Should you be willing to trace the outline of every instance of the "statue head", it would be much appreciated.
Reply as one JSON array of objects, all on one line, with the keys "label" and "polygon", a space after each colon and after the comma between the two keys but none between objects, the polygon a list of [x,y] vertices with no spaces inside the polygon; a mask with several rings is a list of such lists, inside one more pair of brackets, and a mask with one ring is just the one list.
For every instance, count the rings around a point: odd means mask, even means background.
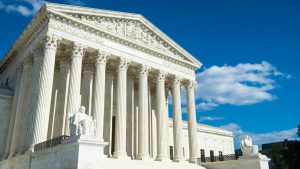
[{"label": "statue head", "polygon": [[244,141],[246,146],[252,146],[252,140],[250,136],[248,135],[245,136],[245,141]]},{"label": "statue head", "polygon": [[80,106],[79,111],[81,113],[85,113],[85,106]]}]

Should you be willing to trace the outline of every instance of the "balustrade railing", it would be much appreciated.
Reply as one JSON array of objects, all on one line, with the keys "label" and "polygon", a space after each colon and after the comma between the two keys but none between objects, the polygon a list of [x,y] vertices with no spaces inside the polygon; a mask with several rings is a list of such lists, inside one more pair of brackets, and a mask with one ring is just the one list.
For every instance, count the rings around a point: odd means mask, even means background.
[{"label": "balustrade railing", "polygon": [[237,156],[236,158],[235,154],[227,154],[229,155],[215,156],[213,158],[209,157],[202,157],[197,159],[197,163],[200,164],[200,163],[213,162],[222,161],[237,160]]},{"label": "balustrade railing", "polygon": [[38,151],[44,149],[56,146],[60,144],[62,144],[63,141],[69,137],[70,136],[64,135],[57,137],[46,141],[44,142],[39,143],[34,146],[34,151]]}]

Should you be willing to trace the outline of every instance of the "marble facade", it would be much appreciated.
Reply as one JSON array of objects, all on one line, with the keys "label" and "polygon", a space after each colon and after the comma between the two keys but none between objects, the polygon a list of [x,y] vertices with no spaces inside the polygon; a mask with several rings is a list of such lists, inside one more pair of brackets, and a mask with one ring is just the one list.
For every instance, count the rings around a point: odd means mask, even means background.
[{"label": "marble facade", "polygon": [[[39,11],[29,24],[13,46],[5,56],[0,65],[0,82],[9,81],[9,85],[14,89],[14,95],[12,96],[10,118],[7,119],[5,143],[1,159],[16,158],[20,155],[34,152],[34,145],[62,135],[70,135],[69,124],[69,119],[82,105],[86,108],[85,112],[95,120],[95,136],[98,142],[107,142],[108,146],[104,147],[104,154],[111,158],[122,159],[129,158],[143,160],[150,159],[158,161],[169,161],[170,155],[169,146],[173,146],[173,162],[189,161],[196,164],[202,142],[207,142],[200,136],[207,134],[209,139],[215,135],[214,141],[221,137],[227,137],[221,141],[223,146],[222,150],[233,155],[233,133],[216,128],[204,126],[205,131],[201,131],[196,121],[195,98],[195,70],[201,67],[202,63],[182,48],[142,16],[137,14],[132,14],[80,7],[46,3]],[[185,90],[188,117],[187,122],[182,122],[182,99],[181,90]],[[168,97],[172,97],[172,118],[170,123],[168,115]],[[210,145],[205,145],[207,153]]]}]

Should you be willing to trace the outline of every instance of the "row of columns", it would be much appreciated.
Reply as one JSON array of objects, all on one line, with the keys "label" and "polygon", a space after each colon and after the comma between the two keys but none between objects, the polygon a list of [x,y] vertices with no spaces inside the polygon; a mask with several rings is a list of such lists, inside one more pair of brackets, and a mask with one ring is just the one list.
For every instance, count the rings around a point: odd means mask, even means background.
[{"label": "row of columns", "polygon": [[[16,89],[14,100],[15,122],[11,125],[13,129],[11,139],[11,145],[8,140],[5,153],[11,156],[34,150],[34,145],[47,140],[47,136],[51,99],[51,95],[54,73],[56,52],[60,42],[60,39],[53,35],[47,35],[36,48],[33,56],[24,61],[22,69],[18,69]],[[82,67],[82,61],[87,47],[78,43],[73,43],[72,48],[70,65],[65,61],[61,61],[58,86],[60,91],[57,97],[58,103],[56,110],[59,118],[57,118],[60,130],[55,130],[57,136],[69,133],[68,128],[68,122],[66,115],[75,113],[80,105],[80,87]],[[117,71],[116,109],[115,132],[115,141],[113,157],[118,158],[126,158],[126,126],[127,104],[127,69],[131,61],[120,56]],[[140,65],[139,70],[139,79],[138,104],[139,108],[138,117],[138,148],[137,159],[142,159],[149,158],[149,134],[148,125],[149,121],[148,98],[149,94],[148,89],[148,75],[150,68],[146,65]],[[95,136],[101,141],[103,141],[104,120],[105,76],[106,65],[108,57],[107,53],[101,51],[97,51],[95,58],[94,78],[93,91],[91,110],[96,121],[95,128]],[[159,69],[156,78],[156,100],[157,124],[157,155],[156,160],[161,161],[168,160],[168,118],[166,98],[165,93],[165,79],[166,73]],[[181,98],[180,94],[181,84],[181,78],[175,76],[172,86],[174,137],[174,161],[182,161],[183,159]],[[195,111],[194,88],[194,81],[189,81],[186,86],[187,96],[188,125],[190,153],[190,162],[195,162],[198,156],[197,139],[197,127]]]}]

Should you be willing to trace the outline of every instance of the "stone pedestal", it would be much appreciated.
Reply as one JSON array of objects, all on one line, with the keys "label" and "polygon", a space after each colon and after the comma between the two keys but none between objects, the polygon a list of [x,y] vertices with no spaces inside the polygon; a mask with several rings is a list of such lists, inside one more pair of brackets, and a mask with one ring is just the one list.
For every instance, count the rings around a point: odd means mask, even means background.
[{"label": "stone pedestal", "polygon": [[0,169],[10,169],[12,168],[17,169],[103,169],[103,159],[105,155],[103,153],[103,148],[108,144],[97,139],[89,137],[78,136],[66,140],[61,144],[50,148],[46,148],[38,151],[31,152],[26,154],[13,157],[6,160],[0,161]]},{"label": "stone pedestal", "polygon": [[102,142],[97,139],[86,137],[78,136],[80,137],[71,138],[67,139],[63,144],[62,147],[64,150],[62,153],[62,163],[61,167],[63,168],[82,169],[102,169],[103,167],[103,157],[104,155],[103,150],[107,143],[103,142]]},{"label": "stone pedestal", "polygon": [[246,169],[269,169],[269,164],[267,163],[271,160],[265,156],[265,155],[260,154],[256,154],[258,155],[251,155],[243,156],[239,157],[238,161],[240,164],[241,168]]},{"label": "stone pedestal", "polygon": [[202,166],[208,169],[269,169],[268,161],[271,160],[264,155],[258,154],[256,155],[252,155],[242,156],[237,160],[222,161],[216,162],[201,163],[201,167]]}]

